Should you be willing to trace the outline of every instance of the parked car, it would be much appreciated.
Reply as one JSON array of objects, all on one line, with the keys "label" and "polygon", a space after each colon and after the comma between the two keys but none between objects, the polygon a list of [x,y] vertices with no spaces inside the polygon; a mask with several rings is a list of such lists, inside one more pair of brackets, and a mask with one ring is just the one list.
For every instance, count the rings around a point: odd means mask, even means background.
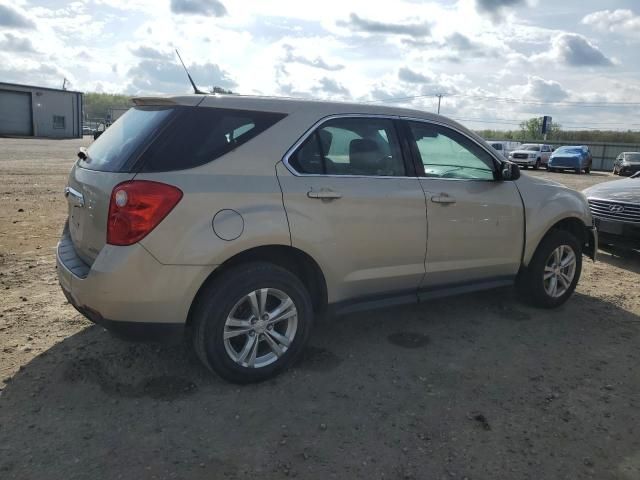
[{"label": "parked car", "polygon": [[639,171],[640,171],[640,152],[622,152],[616,159],[614,163],[613,172],[614,175],[631,175]]},{"label": "parked car", "polygon": [[104,133],[106,129],[106,125],[104,123],[100,123],[96,128],[93,133],[93,137],[95,141],[96,140]]},{"label": "parked car", "polygon": [[552,151],[550,146],[545,144],[526,144],[513,151],[509,157],[509,160],[525,168],[531,166],[535,169],[538,169],[543,166],[546,166]]},{"label": "parked car", "polygon": [[590,150],[585,146],[563,146],[556,149],[550,157],[547,167],[548,170],[554,172],[560,170],[573,170],[577,173],[590,173],[592,165],[592,158]]},{"label": "parked car", "polygon": [[593,217],[603,243],[633,248],[640,248],[640,172],[637,172],[627,179],[601,183],[593,186],[583,191],[588,200]]},{"label": "parked car", "polygon": [[86,135],[93,135],[93,131],[90,126],[84,125],[82,128],[82,132],[83,136]]},{"label": "parked car", "polygon": [[488,141],[489,145],[493,148],[506,159],[508,159],[510,154],[516,149],[519,148],[520,144],[519,142],[505,141]]},{"label": "parked car", "polygon": [[141,99],[86,150],[80,152],[65,189],[70,213],[57,249],[57,276],[68,300],[88,319],[117,332],[188,332],[197,355],[207,367],[233,382],[252,382],[267,379],[291,365],[303,350],[318,311],[343,312],[407,303],[515,283],[525,300],[540,307],[558,307],[570,297],[580,277],[583,251],[595,260],[597,237],[584,195],[544,179],[520,177],[518,166],[500,158],[480,137],[452,120],[426,112],[379,106],[240,96],[196,95]]}]

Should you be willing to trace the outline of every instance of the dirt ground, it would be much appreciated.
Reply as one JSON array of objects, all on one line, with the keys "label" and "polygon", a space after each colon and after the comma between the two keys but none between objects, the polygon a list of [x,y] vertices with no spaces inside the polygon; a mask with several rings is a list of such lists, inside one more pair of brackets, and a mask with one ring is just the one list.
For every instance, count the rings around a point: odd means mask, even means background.
[{"label": "dirt ground", "polygon": [[[316,325],[308,353],[296,368],[274,380],[258,385],[240,387],[228,384],[204,371],[182,345],[129,344],[88,323],[65,300],[56,282],[54,249],[67,213],[62,191],[77,148],[90,140],[59,141],[0,139],[0,470],[1,479],[166,479],[268,478],[535,479],[640,479],[640,300],[638,292],[640,253],[605,250],[596,265],[585,259],[583,274],[574,297],[556,311],[535,310],[518,303],[509,288],[411,306],[326,319]],[[580,189],[597,182],[614,180],[610,174],[577,175],[527,171],[527,175],[546,176]]]}]

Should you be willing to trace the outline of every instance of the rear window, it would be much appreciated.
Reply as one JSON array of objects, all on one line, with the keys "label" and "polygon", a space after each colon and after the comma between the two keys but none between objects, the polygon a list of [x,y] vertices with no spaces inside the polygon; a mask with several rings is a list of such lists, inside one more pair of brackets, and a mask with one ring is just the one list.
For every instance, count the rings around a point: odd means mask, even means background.
[{"label": "rear window", "polygon": [[124,114],[97,139],[87,150],[88,159],[79,161],[81,167],[96,170],[114,172],[128,172],[132,171],[155,172],[189,169],[210,162],[249,141],[283,118],[285,114],[277,113],[211,108],[207,107],[134,107]]},{"label": "rear window", "polygon": [[161,108],[137,107],[129,110],[123,115],[91,144],[87,151],[87,160],[79,160],[79,165],[84,168],[101,171],[116,172],[129,171],[132,158],[137,155],[152,136],[174,112],[172,108]]},{"label": "rear window", "polygon": [[140,158],[141,172],[154,172],[186,169],[205,164],[225,154],[249,141],[285,117],[285,114],[254,111],[247,111],[202,107],[190,108],[179,108],[169,125],[145,151]]}]

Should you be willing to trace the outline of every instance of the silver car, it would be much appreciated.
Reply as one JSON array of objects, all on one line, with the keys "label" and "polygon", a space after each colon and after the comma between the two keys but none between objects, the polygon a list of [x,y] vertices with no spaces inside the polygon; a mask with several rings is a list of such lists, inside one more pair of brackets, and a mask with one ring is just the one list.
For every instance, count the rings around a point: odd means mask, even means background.
[{"label": "silver car", "polygon": [[201,361],[221,376],[236,383],[266,380],[292,364],[299,356],[309,336],[315,315],[321,311],[343,312],[422,301],[437,297],[514,284],[525,300],[542,307],[557,307],[569,298],[579,280],[583,252],[595,259],[597,238],[585,196],[555,183],[519,175],[518,167],[502,158],[477,135],[447,118],[419,111],[378,106],[239,96],[197,95],[163,98],[142,98],[87,149],[79,152],[65,189],[70,213],[57,250],[58,279],[70,303],[91,320],[113,331],[148,336],[187,331]]}]

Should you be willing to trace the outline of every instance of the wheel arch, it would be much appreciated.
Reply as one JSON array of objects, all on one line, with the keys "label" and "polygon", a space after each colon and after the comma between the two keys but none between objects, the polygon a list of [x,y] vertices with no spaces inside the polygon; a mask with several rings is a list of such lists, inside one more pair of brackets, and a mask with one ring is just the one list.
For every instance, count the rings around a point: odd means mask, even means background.
[{"label": "wheel arch", "polygon": [[281,267],[296,275],[309,291],[315,312],[320,312],[326,309],[328,302],[326,279],[319,265],[309,254],[295,247],[283,245],[265,245],[251,248],[235,254],[221,264],[207,277],[198,290],[190,307],[187,319],[187,326],[191,325],[194,308],[206,286],[215,281],[231,268],[245,263],[258,262],[270,263]]},{"label": "wheel arch", "polygon": [[560,219],[547,228],[537,241],[535,245],[535,248],[531,249],[529,254],[523,261],[524,266],[528,265],[540,244],[547,236],[551,232],[555,230],[561,230],[566,231],[572,234],[584,248],[590,241],[588,233],[587,226],[581,218],[574,216],[568,216]]}]

